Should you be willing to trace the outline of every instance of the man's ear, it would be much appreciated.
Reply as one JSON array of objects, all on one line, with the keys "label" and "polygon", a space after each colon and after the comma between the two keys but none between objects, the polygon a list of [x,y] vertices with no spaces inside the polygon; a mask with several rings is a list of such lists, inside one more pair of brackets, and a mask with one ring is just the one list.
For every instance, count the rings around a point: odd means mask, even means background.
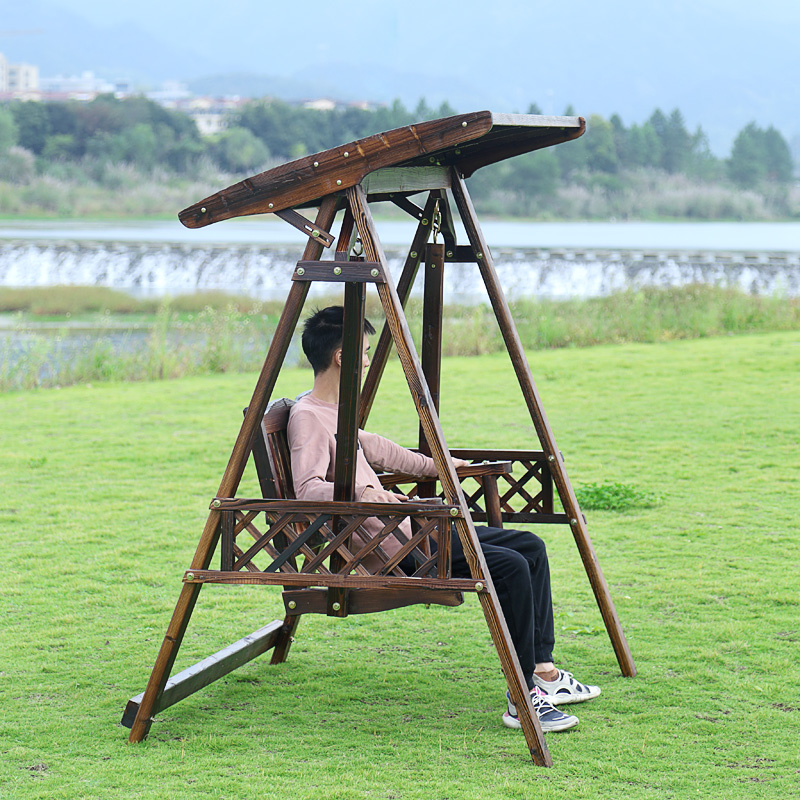
[{"label": "man's ear", "polygon": [[333,363],[340,367],[342,363],[342,349],[340,348],[334,352]]}]

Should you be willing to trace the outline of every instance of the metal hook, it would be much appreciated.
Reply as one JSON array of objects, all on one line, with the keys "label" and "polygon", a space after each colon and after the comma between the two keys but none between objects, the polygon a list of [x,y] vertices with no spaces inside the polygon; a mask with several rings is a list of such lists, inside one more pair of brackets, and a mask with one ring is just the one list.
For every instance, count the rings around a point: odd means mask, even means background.
[{"label": "metal hook", "polygon": [[437,244],[437,239],[441,229],[442,219],[442,214],[439,208],[439,201],[437,198],[433,213],[433,244]]}]

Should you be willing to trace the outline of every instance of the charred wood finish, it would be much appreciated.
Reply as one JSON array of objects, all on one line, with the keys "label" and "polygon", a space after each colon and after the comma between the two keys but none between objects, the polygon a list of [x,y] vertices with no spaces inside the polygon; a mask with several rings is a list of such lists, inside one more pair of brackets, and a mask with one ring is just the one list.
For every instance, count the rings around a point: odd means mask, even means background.
[{"label": "charred wood finish", "polygon": [[[292,286],[249,405],[253,412],[245,417],[217,493],[221,496],[230,496],[235,494],[245,468],[257,427],[263,415],[301,313],[308,290],[308,284],[297,283]],[[157,700],[161,695],[174,663],[199,593],[200,584],[185,584],[182,590],[159,652],[129,737],[131,744],[143,740],[149,731]],[[211,510],[191,564],[192,568],[205,569],[209,564],[219,536],[220,516],[218,510]],[[335,197],[324,199],[317,216],[316,224],[325,230],[332,225],[338,204]],[[304,260],[317,260],[321,255],[322,245],[310,239],[304,254]]]},{"label": "charred wood finish", "polygon": [[[279,639],[282,623],[277,621],[269,624],[209,657],[177,674],[168,681],[158,701],[154,713],[158,713],[229,673],[275,646]],[[130,699],[120,724],[131,729],[144,697],[144,692]]]},{"label": "charred wood finish", "polygon": [[[425,251],[426,244],[431,235],[433,214],[436,207],[436,197],[431,194],[423,210],[395,291],[403,309],[407,301]],[[392,332],[387,322],[382,329],[363,388],[362,394],[359,427],[365,428],[375,395],[393,345]]]},{"label": "charred wood finish", "polygon": [[481,111],[408,126],[372,136],[285,164],[245,180],[204,199],[182,211],[178,217],[185,226],[195,228],[238,216],[273,212],[309,204],[357,185],[370,173],[382,168],[397,166],[418,167],[457,165],[460,173],[468,177],[479,168],[518,154],[542,148],[580,136],[585,128],[584,120],[574,117],[546,117],[526,115],[502,115]]},{"label": "charred wood finish", "polygon": [[[516,653],[512,647],[510,634],[470,516],[466,510],[466,503],[424,375],[402,308],[400,300],[391,281],[377,286],[386,319],[421,423],[422,429],[436,467],[446,502],[460,507],[465,516],[455,519],[455,526],[473,579],[484,584],[486,590],[479,594],[483,611],[502,665],[512,700],[516,705],[524,734],[534,762],[541,765],[551,765],[552,761],[538,719],[532,707],[526,683]],[[348,198],[361,238],[367,258],[386,264],[385,255],[376,231],[365,193],[359,185],[348,190]]]},{"label": "charred wood finish", "polygon": [[[457,606],[463,604],[464,598],[463,593],[447,590],[395,588],[387,589],[372,588],[368,590],[358,589],[349,590],[349,614],[357,614],[372,613],[404,607],[416,604],[428,604],[450,606]],[[298,615],[308,613],[328,614],[329,590],[321,588],[309,588],[300,590],[288,590],[283,592],[284,603],[288,615]]]},{"label": "charred wood finish", "polygon": [[335,261],[299,261],[292,277],[293,281],[351,282],[372,283],[381,283],[386,281],[382,266],[377,262]]},{"label": "charred wood finish", "polygon": [[[133,743],[145,737],[154,713],[220,676],[219,659],[206,660],[166,684],[202,583],[283,585],[287,618],[271,625],[256,645],[249,644],[224,659],[228,672],[246,655],[272,648],[272,664],[286,659],[301,613],[369,613],[419,602],[455,605],[463,600],[462,592],[477,592],[534,762],[543,766],[552,764],[474,528],[474,521],[568,523],[571,529],[624,675],[636,674],[628,647],[540,399],[463,180],[482,166],[581,136],[585,126],[582,118],[495,114],[480,111],[397,129],[292,162],[225,189],[181,212],[180,219],[188,227],[202,227],[218,220],[271,211],[304,232],[309,239],[239,434],[146,689],[126,713]],[[447,262],[477,262],[543,450],[448,450],[438,413],[442,328],[442,269]],[[264,415],[312,280],[345,282],[345,326],[334,502],[302,502],[294,499],[286,427],[291,401],[280,401]],[[431,454],[437,469],[441,497],[395,504],[356,503],[353,494],[357,429],[365,424],[392,346],[396,348],[420,421],[420,449]],[[419,222],[396,289],[391,277],[367,202],[389,199]],[[360,370],[365,284],[375,282],[386,319],[362,392]],[[422,360],[417,356],[403,311],[422,260],[426,266]],[[250,500],[235,497],[251,449],[263,497]],[[472,578],[450,578],[450,539],[459,535]],[[346,208],[332,261],[319,261],[323,248],[336,241],[330,231],[337,211]],[[470,243],[459,246],[449,200],[452,192]],[[415,476],[381,476],[384,486],[420,484]],[[313,224],[295,210],[316,205],[320,208]],[[414,574],[405,574],[398,564],[406,554],[414,557]],[[350,256],[356,233],[362,240],[364,259]],[[378,534],[365,532],[363,523],[378,518],[382,524]],[[480,462],[455,471],[453,456]],[[567,513],[554,514],[554,485]],[[221,570],[208,569],[219,541]],[[408,198],[421,191],[429,192],[423,208]],[[391,557],[382,546],[393,537],[400,545]],[[400,529],[401,519],[414,519],[410,537]],[[424,495],[434,495],[437,482],[423,481]],[[445,244],[428,244],[436,227]]]},{"label": "charred wood finish", "polygon": [[536,386],[512,317],[494,268],[492,256],[481,230],[463,177],[453,170],[453,193],[469,239],[478,259],[478,264],[534,426],[546,454],[559,496],[568,518],[580,554],[623,675],[635,676],[636,669],[612,599],[589,536],[586,524],[565,469]]},{"label": "charred wood finish", "polygon": [[269,585],[354,588],[393,588],[407,590],[422,588],[451,591],[486,593],[487,588],[484,580],[449,578],[412,578],[403,576],[323,574],[310,576],[301,573],[293,574],[222,572],[215,570],[188,570],[184,575],[185,584],[199,585],[205,583],[256,585]]}]

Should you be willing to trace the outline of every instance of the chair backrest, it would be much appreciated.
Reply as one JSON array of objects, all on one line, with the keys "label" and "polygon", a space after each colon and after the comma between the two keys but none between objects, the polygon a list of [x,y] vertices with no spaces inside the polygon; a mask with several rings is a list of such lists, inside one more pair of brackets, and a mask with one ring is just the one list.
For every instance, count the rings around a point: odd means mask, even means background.
[{"label": "chair backrest", "polygon": [[[291,460],[287,432],[290,409],[296,402],[285,397],[270,403],[257,432],[253,446],[253,455],[263,498],[288,499],[295,499],[291,469]],[[249,409],[244,409],[245,416]]]}]

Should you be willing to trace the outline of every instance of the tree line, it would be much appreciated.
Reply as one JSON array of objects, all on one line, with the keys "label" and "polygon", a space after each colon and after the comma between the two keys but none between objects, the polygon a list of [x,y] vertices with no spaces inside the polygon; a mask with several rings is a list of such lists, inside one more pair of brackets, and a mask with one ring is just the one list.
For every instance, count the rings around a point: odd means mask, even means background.
[{"label": "tree line", "polygon": [[[52,163],[124,163],[150,173],[157,168],[188,176],[203,163],[237,177],[384,130],[456,113],[446,102],[434,109],[421,100],[415,109],[407,109],[400,101],[377,109],[347,108],[317,111],[270,100],[254,100],[230,115],[226,131],[204,138],[189,115],[163,107],[143,97],[119,98],[104,94],[87,103],[14,101],[0,107],[0,160],[6,158],[6,178],[15,176],[13,152],[33,154],[34,168],[44,173]],[[728,158],[714,156],[702,127],[690,132],[678,108],[667,114],[657,108],[645,122],[626,126],[618,115],[589,117],[587,135],[564,145],[521,156],[479,171],[470,182],[477,201],[511,213],[537,213],[560,194],[576,188],[608,199],[632,189],[637,174],[679,176],[696,183],[724,185],[740,190],[762,191],[785,204],[787,188],[794,182],[794,166],[789,146],[777,129],[750,123],[737,134]],[[542,113],[534,103],[527,113]]]}]

